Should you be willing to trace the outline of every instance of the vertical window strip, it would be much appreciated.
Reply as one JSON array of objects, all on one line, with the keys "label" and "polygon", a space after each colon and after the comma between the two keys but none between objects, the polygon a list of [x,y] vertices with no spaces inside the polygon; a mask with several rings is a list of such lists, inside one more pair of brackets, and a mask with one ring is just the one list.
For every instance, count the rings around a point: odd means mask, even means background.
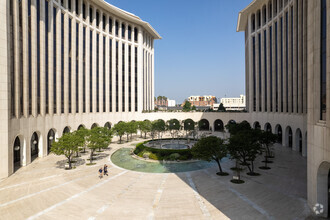
[{"label": "vertical window strip", "polygon": [[285,39],[286,53],[286,112],[289,112],[289,98],[288,94],[289,86],[288,87],[289,82],[288,81],[289,69],[288,65],[289,65],[288,61],[289,59],[288,54],[289,56],[289,51],[288,44],[289,46],[288,39],[289,41],[288,36],[288,30],[289,32],[288,25],[288,13],[287,11],[285,15],[286,17],[286,27],[285,25],[286,33]]},{"label": "vertical window strip", "polygon": [[252,40],[253,56],[252,64],[253,68],[252,72],[253,76],[253,111],[256,111],[256,52],[255,37],[253,37]]},{"label": "vertical window strip", "polygon": [[29,63],[28,67],[29,83],[29,115],[33,114],[32,113],[32,62],[31,58],[32,56],[31,33],[31,0],[28,0],[28,65]]},{"label": "vertical window strip", "polygon": [[11,79],[10,77],[11,85],[11,114],[14,118],[15,116],[15,110],[16,104],[15,106],[16,101],[15,98],[17,95],[15,91],[15,85],[16,87],[15,80],[15,50],[14,24],[14,5],[13,7],[14,2],[10,1],[9,0],[10,7],[9,5],[10,11],[9,10],[10,16],[10,36],[11,36],[9,40],[10,40],[10,49],[11,53],[10,62],[10,73]]},{"label": "vertical window strip", "polygon": [[123,42],[122,47],[122,112],[125,112],[125,45]]},{"label": "vertical window strip", "polygon": [[22,15],[23,17],[22,10],[22,0],[20,0],[19,3],[19,43],[20,49],[19,47],[20,53],[20,57],[19,61],[20,67],[20,79],[19,83],[20,89],[20,109],[21,117],[24,113],[24,108],[23,91],[23,20]]},{"label": "vertical window strip", "polygon": [[273,109],[273,59],[272,61],[273,55],[273,45],[272,26],[270,26],[269,31],[269,45],[270,53],[269,51],[270,57],[270,78],[269,76],[270,84],[270,110],[272,113]]},{"label": "vertical window strip", "polygon": [[61,14],[61,113],[64,113],[64,15],[62,11]]},{"label": "vertical window strip", "polygon": [[[80,98],[79,89],[79,58],[79,23],[76,23],[76,113],[79,113],[79,96]],[[76,5],[76,9],[77,11],[77,7]],[[76,0],[77,3],[78,0]]]},{"label": "vertical window strip", "polygon": [[92,112],[93,112],[93,32],[94,31],[90,30],[90,71],[89,69],[90,73],[90,89],[89,87],[90,91],[90,107],[89,111]]},{"label": "vertical window strip", "polygon": [[262,104],[261,106],[262,100],[262,89],[261,74],[262,76],[261,71],[262,71],[261,68],[262,61],[261,60],[261,35],[259,32],[258,37],[258,64],[259,62],[258,67],[259,73],[258,71],[259,78],[258,82],[259,88],[259,109],[260,113],[262,109]]},{"label": "vertical window strip", "polygon": [[109,42],[109,111],[112,112],[112,40],[110,37]]},{"label": "vertical window strip", "polygon": [[264,92],[265,90],[264,95],[264,100],[265,104],[264,105],[266,113],[267,111],[267,32],[268,31],[264,30]]},{"label": "vertical window strip", "polygon": [[83,56],[83,64],[82,68],[83,74],[83,83],[82,87],[83,91],[83,113],[87,112],[86,111],[86,98],[87,100],[86,93],[86,28],[84,25],[83,30],[83,52],[82,50]]},{"label": "vertical window strip", "polygon": [[135,47],[135,109],[136,113],[138,110],[138,91],[137,87],[138,79],[138,75],[137,77],[138,71],[137,71],[138,69],[138,63],[137,59],[138,53],[138,49],[139,48]]},{"label": "vertical window strip", "polygon": [[68,64],[68,73],[69,83],[68,87],[69,89],[69,113],[72,113],[72,67],[71,69],[72,65],[72,20],[73,19],[69,18],[69,34],[68,45],[69,49]]},{"label": "vertical window strip", "polygon": [[284,90],[283,83],[283,19],[281,16],[280,21],[280,39],[281,43],[280,48],[281,48],[280,53],[280,59],[281,71],[280,69],[281,73],[281,87],[280,85],[281,91],[280,97],[281,101],[281,112],[283,112],[283,88]]},{"label": "vertical window strip", "polygon": [[41,81],[40,80],[40,42],[39,44],[40,40],[40,0],[36,0],[36,4],[37,20],[37,56],[37,115],[41,114],[40,113],[41,107],[40,99],[41,97],[40,85]]},{"label": "vertical window strip", "polygon": [[128,99],[129,105],[129,111],[130,113],[132,109],[131,108],[131,45],[129,45],[128,56],[128,79],[129,77],[128,82],[128,87],[129,91],[127,92],[129,92],[128,97],[129,101]]},{"label": "vertical window strip", "polygon": [[321,109],[320,114],[320,119],[322,120],[326,120],[326,76],[327,72],[326,70],[327,66],[326,63],[327,59],[326,55],[327,39],[327,9],[326,0],[321,0],[321,49],[320,60],[321,68],[320,75],[321,83],[320,81],[321,86],[320,93],[321,91],[320,100],[321,104],[320,105]]},{"label": "vertical window strip", "polygon": [[56,90],[57,84],[56,75],[57,77],[56,70],[57,72],[56,67],[57,56],[56,52],[57,48],[57,43],[56,34],[57,36],[56,30],[57,26],[56,28],[57,12],[57,10],[54,6],[53,11],[53,110],[54,114],[57,113],[57,97]]},{"label": "vertical window strip", "polygon": [[103,43],[103,112],[106,112],[106,71],[105,67],[106,61],[106,37],[102,35]]},{"label": "vertical window strip", "polygon": [[278,26],[276,21],[275,24],[275,101],[276,99],[275,111],[278,112]]},{"label": "vertical window strip", "polygon": [[45,102],[46,106],[45,110],[47,115],[49,112],[49,68],[49,57],[48,59],[49,54],[47,53],[49,53],[48,49],[49,49],[48,37],[49,25],[49,17],[48,19],[49,13],[49,8],[48,10],[49,5],[48,0],[45,0],[45,85],[46,89],[45,94],[46,92]]},{"label": "vertical window strip", "polygon": [[96,37],[96,111],[99,112],[99,103],[100,105],[99,98],[100,98],[99,95],[99,89],[100,91],[99,85],[100,81],[99,80],[99,65],[100,61],[99,56],[99,36],[100,36],[97,32]]}]

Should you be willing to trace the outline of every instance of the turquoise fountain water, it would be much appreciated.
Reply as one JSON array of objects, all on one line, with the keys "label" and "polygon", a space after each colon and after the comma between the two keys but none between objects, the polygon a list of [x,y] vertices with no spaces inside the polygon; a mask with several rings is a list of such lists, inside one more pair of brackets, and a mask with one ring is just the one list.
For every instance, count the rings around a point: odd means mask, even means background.
[{"label": "turquoise fountain water", "polygon": [[133,148],[121,148],[111,155],[111,159],[114,164],[122,168],[135,171],[153,173],[170,173],[185,172],[197,170],[207,168],[215,165],[215,162],[198,161],[190,162],[170,163],[162,162],[150,162],[134,158],[130,154]]}]

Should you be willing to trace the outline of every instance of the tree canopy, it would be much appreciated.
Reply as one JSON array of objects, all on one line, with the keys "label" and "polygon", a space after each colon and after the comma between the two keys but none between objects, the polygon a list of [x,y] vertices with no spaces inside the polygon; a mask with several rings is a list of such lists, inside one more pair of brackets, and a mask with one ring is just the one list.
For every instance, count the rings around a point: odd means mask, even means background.
[{"label": "tree canopy", "polygon": [[227,174],[223,172],[220,163],[221,159],[227,156],[228,151],[227,148],[222,139],[214,136],[208,136],[210,137],[205,137],[200,139],[192,148],[192,153],[194,158],[208,161],[209,162],[213,160],[217,162],[220,172],[218,174],[223,175]]}]

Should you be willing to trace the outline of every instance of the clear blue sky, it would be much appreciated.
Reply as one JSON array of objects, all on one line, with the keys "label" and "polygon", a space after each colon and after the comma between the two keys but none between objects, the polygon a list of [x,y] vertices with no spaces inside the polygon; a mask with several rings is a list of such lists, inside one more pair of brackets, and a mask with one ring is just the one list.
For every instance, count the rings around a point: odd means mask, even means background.
[{"label": "clear blue sky", "polygon": [[213,95],[220,98],[225,97],[238,96],[245,93],[245,65],[244,32],[236,32],[238,13],[249,4],[252,0],[105,0],[115,6],[139,16],[143,20],[149,22],[157,32],[161,35],[163,39],[155,41],[155,96],[161,95],[166,96],[170,99],[175,99],[178,104],[191,95]]}]

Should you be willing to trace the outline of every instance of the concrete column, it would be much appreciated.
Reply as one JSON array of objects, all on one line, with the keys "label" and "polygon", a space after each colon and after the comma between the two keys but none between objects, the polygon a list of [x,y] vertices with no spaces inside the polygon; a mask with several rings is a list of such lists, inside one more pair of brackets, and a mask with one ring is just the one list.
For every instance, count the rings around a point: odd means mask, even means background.
[{"label": "concrete column", "polygon": [[288,58],[286,55],[287,54],[286,45],[286,33],[287,35],[286,26],[286,17],[284,12],[283,21],[283,35],[282,33],[283,41],[283,55],[282,53],[283,59],[283,112],[287,113],[287,98],[288,98],[286,94],[287,94],[287,70],[286,72],[287,68],[286,62]]},{"label": "concrete column", "polygon": [[143,87],[143,49],[143,38],[142,31],[141,27],[138,27],[138,65],[138,106],[138,112],[142,112],[143,108]]},{"label": "concrete column", "polygon": [[261,79],[259,78],[261,70],[259,68],[259,59],[261,55],[260,53],[259,55],[259,33],[256,33],[255,38],[256,54],[255,59],[256,57],[255,63],[256,69],[255,67],[256,73],[256,82],[255,80],[256,86],[256,112],[260,112],[261,103],[260,102],[260,97],[261,95],[259,91],[260,91],[259,83]]},{"label": "concrete column", "polygon": [[[265,87],[264,84],[268,82],[265,81],[265,64],[264,60],[265,56],[264,52],[265,52],[264,38],[265,38],[264,34],[264,30],[262,28],[261,33],[261,43],[260,41],[261,49],[261,55],[260,53],[261,59],[261,93],[261,104],[260,102],[261,108],[261,112],[265,112],[265,107],[267,103],[265,103],[265,95],[267,91],[265,91]],[[261,15],[261,20],[262,18],[262,13]]]},{"label": "concrete column", "polygon": [[37,91],[37,42],[37,31],[37,12],[36,8],[37,8],[36,0],[31,0],[31,51],[31,57],[32,81],[31,79],[32,83],[31,82],[32,88],[32,100],[31,98],[32,104],[32,115],[33,117],[37,117],[38,112],[37,111],[37,98],[38,100]]},{"label": "concrete column", "polygon": [[1,95],[0,104],[0,116],[1,120],[0,131],[1,144],[0,149],[0,154],[2,159],[0,161],[0,178],[5,178],[10,174],[12,165],[13,151],[13,147],[11,141],[9,141],[9,131],[10,113],[9,115],[10,107],[10,98],[9,93],[10,89],[9,84],[10,86],[10,55],[11,49],[8,43],[9,41],[9,27],[6,25],[10,23],[9,22],[10,16],[8,16],[10,10],[7,10],[9,3],[9,1],[0,1],[0,21],[3,23],[0,27],[0,49],[1,53],[0,60],[0,97]]},{"label": "concrete column", "polygon": [[291,21],[292,23],[291,14],[291,9],[289,6],[288,15],[288,51],[289,49],[288,54],[288,113],[292,113],[292,103],[293,99],[292,88],[292,82],[293,78],[292,67],[293,63],[291,62],[292,58],[292,52],[293,43],[291,39],[292,37],[291,29],[292,27]]},{"label": "concrete column", "polygon": [[132,44],[131,51],[131,111],[134,112],[135,112],[135,45],[134,41],[135,27],[133,26],[131,26],[132,30],[131,35],[131,40]]},{"label": "concrete column", "polygon": [[[111,64],[112,60],[110,60],[110,53],[111,55],[112,51],[110,51],[110,43],[110,38],[107,34],[106,36],[105,45],[104,51],[105,50],[105,89],[106,108],[106,112],[110,112],[110,104],[111,106],[110,99],[110,83],[112,83],[112,79],[110,82],[110,75],[111,77],[110,68],[110,62]],[[109,19],[107,16],[107,23],[106,28],[108,31],[109,25]]]},{"label": "concrete column", "polygon": [[298,82],[297,75],[298,68],[297,65],[297,61],[298,57],[297,50],[298,45],[297,44],[297,28],[298,30],[297,23],[297,14],[298,10],[296,2],[294,1],[293,7],[294,5],[293,24],[293,103],[294,109],[293,107],[294,113],[297,113],[297,91],[297,80]]},{"label": "concrete column", "polygon": [[[86,50],[85,55],[86,55],[85,62],[85,74],[86,78],[85,82],[86,82],[85,88],[86,94],[86,113],[90,112],[90,104],[91,106],[90,99],[90,29],[88,24],[86,27],[86,43],[85,41],[86,46]],[[90,3],[86,2],[86,20],[88,23],[90,19],[89,16],[89,4]]]},{"label": "concrete column", "polygon": [[[78,57],[79,55],[79,60],[78,69],[79,67],[78,75],[79,79],[78,80],[78,87],[79,85],[78,94],[78,106],[80,115],[82,112],[83,114],[83,102],[84,104],[83,95],[83,87],[85,86],[83,83],[83,24],[81,23],[79,23],[79,32],[78,30],[79,38],[79,52]],[[79,11],[81,11],[80,8]],[[80,6],[81,8],[81,3]],[[86,73],[86,70],[85,71]]]},{"label": "concrete column", "polygon": [[[97,95],[96,86],[98,82],[97,81],[96,72],[97,64],[96,60],[97,43],[96,36],[97,38],[96,31],[91,29],[93,38],[92,41],[93,46],[92,47],[92,51],[90,51],[92,54],[92,112],[95,113],[96,113],[97,107],[96,97]],[[97,19],[94,19],[93,24],[94,22]]]},{"label": "concrete column", "polygon": [[[303,48],[305,48],[303,51],[303,113],[307,113],[307,73],[307,50],[307,9],[307,0],[304,0],[303,7],[303,44]],[[303,156],[305,156],[308,154],[306,153],[307,154]],[[330,111],[329,112],[330,114]]]},{"label": "concrete column", "polygon": [[154,46],[153,41],[154,41],[152,38],[152,45],[151,43],[152,47],[151,49],[152,51],[152,57],[151,62],[152,66],[151,75],[152,73],[151,87],[152,91],[151,96],[151,110],[154,110],[154,97],[155,97],[154,93],[155,95],[154,90],[154,68],[155,70],[154,65],[154,49],[153,44]]},{"label": "concrete column", "polygon": [[61,113],[61,56],[62,58],[61,49],[61,12],[58,8],[56,11],[57,15],[56,16],[56,114],[60,115]]},{"label": "concrete column", "polygon": [[[271,47],[270,46],[270,30],[271,29],[267,28],[267,42],[266,40],[267,54],[266,58],[267,60],[267,92],[267,112],[271,112],[271,108],[270,108],[272,100],[271,101],[271,96],[270,96],[272,91],[271,90],[271,77],[270,79],[271,74],[270,72],[271,68],[270,61],[271,61],[270,56]],[[268,20],[268,17],[267,18]]]},{"label": "concrete column", "polygon": [[[40,1],[40,28],[40,42],[38,42],[40,45],[40,72],[40,114],[45,117],[46,111],[46,83],[45,64],[45,33],[46,35],[45,28],[45,1]],[[43,156],[46,155],[45,153],[41,155]],[[44,148],[44,152],[47,152],[45,150]]]},{"label": "concrete column", "polygon": [[[64,15],[64,38],[62,44],[64,43],[64,88],[64,114],[67,115],[68,115],[69,111],[69,64],[68,66],[70,56],[69,55],[69,31],[69,20],[68,15],[66,12]],[[72,38],[71,40],[71,47],[72,45]],[[72,70],[71,73],[72,75]]]},{"label": "concrete column", "polygon": [[28,1],[22,1],[22,25],[23,49],[23,100],[23,113],[25,117],[28,117],[29,113],[29,93],[28,95],[29,89],[29,52],[28,43],[29,39],[28,34],[29,36],[28,23]]},{"label": "concrete column", "polygon": [[129,69],[129,56],[128,43],[127,45],[128,39],[128,25],[129,24],[125,23],[125,41],[126,39],[125,46],[125,79],[125,112],[128,112],[129,110],[129,104],[128,100],[129,92],[129,79],[128,75]]},{"label": "concrete column", "polygon": [[302,15],[303,5],[303,1],[299,1],[298,8],[297,6],[298,12],[298,28],[298,39],[299,39],[297,43],[298,49],[298,56],[297,54],[298,64],[297,68],[298,74],[298,91],[297,95],[298,101],[298,106],[297,113],[302,113],[302,106],[303,108],[302,98],[303,78],[303,68],[302,70],[303,62],[303,19]]},{"label": "concrete column", "polygon": [[254,107],[253,93],[254,95],[253,86],[253,44],[251,34],[251,24],[252,26],[251,16],[249,16],[248,20],[249,24],[248,33],[249,31],[248,38],[248,42],[250,50],[249,56],[249,79],[248,77],[250,87],[249,88],[249,94],[250,94],[248,98],[249,100],[249,111],[252,112],[254,111]]},{"label": "concrete column", "polygon": [[49,81],[48,85],[49,93],[48,101],[49,105],[49,115],[53,115],[54,113],[54,92],[53,94],[54,86],[54,81],[56,78],[54,79],[54,65],[56,65],[56,63],[54,63],[54,59],[53,55],[54,51],[53,47],[54,37],[54,32],[53,30],[54,22],[56,22],[55,18],[55,14],[53,14],[53,1],[49,1],[48,3],[49,5],[48,9],[49,17],[49,21],[48,26],[49,24],[48,47],[48,72],[49,76],[48,81]]},{"label": "concrete column", "polygon": [[[116,112],[116,76],[116,49],[117,51],[116,45],[116,41],[114,37],[112,40],[111,52],[112,54],[112,60],[109,62],[112,62],[112,68],[111,73],[112,71],[111,82],[110,82],[112,85],[112,91],[110,95],[112,96],[112,112]],[[116,21],[114,17],[112,20],[113,24],[112,25],[112,35],[115,36],[115,23]]]},{"label": "concrete column", "polygon": [[276,47],[275,40],[276,42],[275,33],[275,22],[274,25],[272,27],[272,112],[276,112],[276,78],[276,57],[275,55]]},{"label": "concrete column", "polygon": [[281,112],[282,100],[281,101],[282,84],[281,85],[282,80],[282,76],[281,61],[281,56],[284,54],[281,54],[281,49],[282,51],[281,44],[281,40],[282,36],[281,29],[282,28],[281,25],[280,19],[278,19],[277,26],[278,24],[277,35],[277,45],[278,63],[278,76],[277,81],[278,79],[278,91],[277,89],[278,95],[277,105],[278,107],[278,112]]},{"label": "concrete column", "polygon": [[[71,48],[71,58],[72,56],[71,67],[72,70],[71,75],[71,112],[72,114],[76,114],[76,109],[78,109],[78,104],[76,100],[76,96],[78,95],[76,92],[76,81],[78,80],[76,76],[76,69],[77,57],[76,52],[78,48],[76,46],[76,37],[78,33],[76,31],[76,23],[79,21],[74,18],[72,19],[71,34],[72,41]],[[75,4],[73,4],[72,10],[75,11]],[[79,98],[78,101],[79,103]]]},{"label": "concrete column", "polygon": [[[99,92],[99,112],[104,112],[103,109],[103,107],[105,103],[103,103],[103,95],[106,95],[102,92],[104,91],[103,86],[103,81],[106,80],[102,77],[104,76],[103,71],[103,62],[105,62],[103,59],[103,35],[101,34],[99,34],[99,64],[96,65],[99,65]],[[101,22],[100,26],[103,28],[103,22]]]},{"label": "concrete column", "polygon": [[14,54],[15,58],[14,59],[15,61],[13,65],[14,65],[14,70],[15,74],[14,78],[15,82],[15,86],[14,90],[15,94],[15,99],[11,101],[15,101],[15,106],[14,113],[16,118],[18,118],[21,116],[20,113],[21,106],[20,99],[20,92],[22,88],[21,89],[20,80],[20,75],[21,71],[20,60],[21,59],[20,54],[20,45],[19,24],[19,16],[21,16],[19,13],[19,5],[17,0],[16,0],[12,2],[13,6],[13,10],[14,12],[13,17],[14,37]]},{"label": "concrete column", "polygon": [[[118,61],[119,59],[118,66],[118,90],[119,108],[119,112],[122,112],[122,108],[123,104],[122,99],[122,87],[124,86],[122,82],[122,75],[124,74],[122,70],[122,61],[123,63],[122,56],[122,41],[119,41],[118,50]],[[119,39],[122,39],[122,22],[120,21],[118,22],[119,26]]]}]

